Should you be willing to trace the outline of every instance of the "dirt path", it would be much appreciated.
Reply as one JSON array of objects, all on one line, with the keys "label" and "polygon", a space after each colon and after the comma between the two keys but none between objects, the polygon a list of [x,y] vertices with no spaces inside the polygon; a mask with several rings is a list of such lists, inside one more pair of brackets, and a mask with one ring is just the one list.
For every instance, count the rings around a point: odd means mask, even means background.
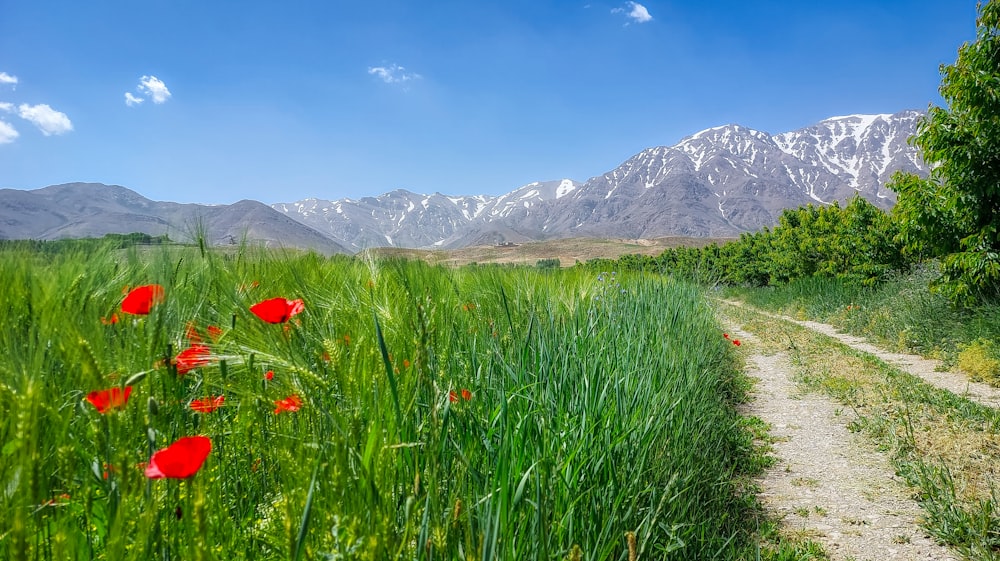
[{"label": "dirt path", "polygon": [[[793,368],[786,354],[770,355],[754,354],[749,358],[750,376],[759,379],[748,413],[759,417],[772,426],[774,454],[780,459],[761,481],[763,503],[782,518],[787,527],[823,544],[833,560],[955,560],[959,558],[927,536],[919,525],[920,509],[907,495],[912,492],[896,477],[888,460],[861,437],[850,432],[845,427],[854,417],[832,400],[821,395],[800,393],[793,379]],[[731,333],[753,346],[754,335],[735,328]]]}]

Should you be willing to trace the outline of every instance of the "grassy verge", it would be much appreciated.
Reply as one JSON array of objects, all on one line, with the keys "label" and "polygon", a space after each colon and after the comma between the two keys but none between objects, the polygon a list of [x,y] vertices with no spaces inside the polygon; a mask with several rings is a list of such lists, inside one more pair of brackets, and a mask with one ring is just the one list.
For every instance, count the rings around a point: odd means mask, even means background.
[{"label": "grassy verge", "polygon": [[858,352],[830,338],[790,323],[763,316],[749,309],[728,306],[724,312],[761,339],[763,347],[773,352],[788,352],[797,368],[799,381],[808,388],[828,394],[854,411],[858,417],[852,428],[866,434],[891,454],[898,471],[915,489],[918,500],[926,512],[926,528],[939,540],[954,547],[971,559],[1000,559],[1000,540],[996,532],[1000,519],[1000,504],[994,487],[1000,462],[1000,412],[933,387],[865,353]]},{"label": "grassy verge", "polygon": [[[758,556],[758,512],[749,479],[764,460],[735,409],[746,388],[731,346],[720,337],[714,314],[695,288],[658,278],[491,268],[449,270],[403,261],[369,261],[237,250],[225,254],[167,247],[137,251],[87,248],[43,255],[27,250],[7,251],[0,260],[0,412],[0,559],[628,559],[743,559]],[[152,453],[193,434],[211,438],[212,452],[192,478],[158,480],[143,477]],[[161,284],[165,297],[145,315],[125,315],[119,308],[125,286]],[[265,323],[249,311],[251,305],[275,297],[304,300],[304,311],[277,324]],[[89,392],[130,386],[128,402],[101,413],[85,399]],[[201,346],[207,350],[188,372],[181,353]],[[215,411],[197,410],[196,400],[226,398]],[[764,549],[764,558],[789,559],[794,550]]]},{"label": "grassy verge", "polygon": [[798,318],[828,322],[852,333],[866,337],[892,350],[910,352],[941,359],[947,368],[958,367],[975,379],[1000,386],[1000,306],[991,304],[963,310],[954,308],[941,296],[931,292],[927,286],[935,274],[931,268],[925,268],[874,287],[862,287],[848,284],[836,279],[812,278],[801,279],[784,286],[749,290],[729,289],[728,294],[761,308]]}]

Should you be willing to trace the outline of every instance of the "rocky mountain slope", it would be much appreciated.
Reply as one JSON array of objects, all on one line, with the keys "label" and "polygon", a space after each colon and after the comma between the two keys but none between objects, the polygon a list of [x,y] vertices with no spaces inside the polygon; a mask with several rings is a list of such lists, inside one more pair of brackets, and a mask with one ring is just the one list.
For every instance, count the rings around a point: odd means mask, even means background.
[{"label": "rocky mountain slope", "polygon": [[738,125],[717,126],[686,137],[676,145],[649,148],[625,161],[617,168],[583,183],[570,180],[531,183],[499,197],[477,196],[419,195],[402,189],[377,197],[335,200],[313,199],[273,205],[275,209],[328,235],[354,250],[383,246],[418,247],[460,247],[476,244],[585,236],[639,238],[670,236],[732,236],[775,223],[783,208],[848,200],[857,193],[883,208],[891,208],[896,196],[883,186],[897,169],[923,174],[928,171],[915,149],[905,142],[915,131],[920,112],[905,111],[896,114],[836,116],[800,130],[773,135]]}]

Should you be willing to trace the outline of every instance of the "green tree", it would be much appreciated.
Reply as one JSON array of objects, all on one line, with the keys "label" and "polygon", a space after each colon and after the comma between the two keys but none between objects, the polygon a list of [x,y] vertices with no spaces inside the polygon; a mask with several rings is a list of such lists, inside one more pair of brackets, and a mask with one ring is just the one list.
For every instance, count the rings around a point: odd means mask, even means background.
[{"label": "green tree", "polygon": [[898,202],[893,214],[900,228],[899,238],[911,253],[940,258],[942,276],[934,285],[958,304],[970,304],[984,297],[995,297],[1000,291],[1000,152],[1000,2],[992,1],[978,4],[977,39],[960,47],[955,64],[941,66],[942,81],[939,90],[948,108],[932,107],[919,125],[917,134],[910,140],[923,152],[924,161],[934,166],[929,178],[921,179],[909,174],[897,174],[890,186],[898,193]]}]

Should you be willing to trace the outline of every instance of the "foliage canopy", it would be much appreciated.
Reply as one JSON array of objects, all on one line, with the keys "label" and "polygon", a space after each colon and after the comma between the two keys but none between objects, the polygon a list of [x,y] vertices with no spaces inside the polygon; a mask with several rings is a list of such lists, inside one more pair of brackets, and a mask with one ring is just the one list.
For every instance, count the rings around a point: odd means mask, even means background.
[{"label": "foliage canopy", "polygon": [[900,195],[893,215],[900,227],[899,238],[908,252],[918,255],[941,258],[941,279],[934,285],[956,303],[970,304],[984,297],[996,296],[1000,287],[1000,133],[1000,2],[979,4],[976,41],[961,46],[955,64],[941,66],[942,81],[939,90],[948,107],[931,107],[911,141],[922,150],[924,159],[934,168],[929,178],[922,179],[910,174],[897,174],[890,186]]}]

